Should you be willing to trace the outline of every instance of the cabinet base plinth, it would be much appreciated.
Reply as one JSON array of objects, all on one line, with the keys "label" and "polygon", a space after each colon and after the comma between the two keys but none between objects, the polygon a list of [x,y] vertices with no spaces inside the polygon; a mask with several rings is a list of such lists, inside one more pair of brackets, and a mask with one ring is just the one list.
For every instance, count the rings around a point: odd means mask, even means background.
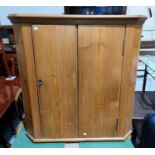
[{"label": "cabinet base plinth", "polygon": [[92,141],[125,141],[131,134],[131,129],[125,136],[119,137],[107,137],[91,138],[59,138],[55,139],[49,138],[35,138],[31,136],[27,131],[26,133],[27,135],[32,141],[37,143],[42,142],[82,142],[86,141],[84,142],[89,141],[87,142]]}]

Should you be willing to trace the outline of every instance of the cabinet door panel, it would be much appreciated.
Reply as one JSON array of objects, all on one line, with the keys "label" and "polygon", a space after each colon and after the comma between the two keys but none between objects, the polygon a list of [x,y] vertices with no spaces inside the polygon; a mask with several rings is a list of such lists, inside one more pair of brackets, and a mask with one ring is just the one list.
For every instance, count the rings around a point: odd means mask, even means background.
[{"label": "cabinet door panel", "polygon": [[79,66],[78,70],[79,96],[79,137],[101,137],[116,136],[116,130],[118,111],[120,90],[122,69],[122,59],[123,43],[125,32],[125,26],[78,26],[78,45],[79,49],[78,54],[78,62]]},{"label": "cabinet door panel", "polygon": [[36,67],[36,71],[37,79],[42,80],[42,84],[38,87],[38,94],[40,110],[40,119],[41,123],[42,137],[51,138],[68,138],[77,137],[77,77],[77,30],[75,26],[71,26],[45,25],[33,25],[32,30],[33,33],[34,51]]}]

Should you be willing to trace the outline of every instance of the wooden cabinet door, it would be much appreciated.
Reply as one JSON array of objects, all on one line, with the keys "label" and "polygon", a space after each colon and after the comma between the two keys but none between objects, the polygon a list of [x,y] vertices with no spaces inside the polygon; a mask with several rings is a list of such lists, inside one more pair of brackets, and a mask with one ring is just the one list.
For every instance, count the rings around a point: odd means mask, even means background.
[{"label": "wooden cabinet door", "polygon": [[121,80],[122,68],[122,58],[123,46],[125,31],[125,26],[112,26],[106,25],[108,26],[78,26],[78,49],[79,47],[78,56],[78,62],[79,66],[78,70],[79,86],[78,91],[79,89],[79,94],[78,98],[79,102],[79,137],[110,137],[116,135],[116,128],[117,124],[118,112],[119,101]]},{"label": "wooden cabinet door", "polygon": [[77,29],[75,26],[51,25],[33,25],[32,30],[34,49],[36,72],[36,79],[41,81],[36,82],[38,86],[38,95],[39,101],[40,115],[41,129],[42,137],[49,138],[72,138],[78,136],[77,125]]}]

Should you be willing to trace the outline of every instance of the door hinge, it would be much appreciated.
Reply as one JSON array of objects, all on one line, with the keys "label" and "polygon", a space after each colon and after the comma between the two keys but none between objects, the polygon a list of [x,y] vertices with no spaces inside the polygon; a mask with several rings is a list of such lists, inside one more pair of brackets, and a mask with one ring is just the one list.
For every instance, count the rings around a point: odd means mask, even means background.
[{"label": "door hinge", "polygon": [[124,54],[125,48],[124,50],[125,44],[125,36],[122,42],[122,56],[124,56]]},{"label": "door hinge", "polygon": [[116,124],[116,131],[118,128],[118,119],[117,117]]}]

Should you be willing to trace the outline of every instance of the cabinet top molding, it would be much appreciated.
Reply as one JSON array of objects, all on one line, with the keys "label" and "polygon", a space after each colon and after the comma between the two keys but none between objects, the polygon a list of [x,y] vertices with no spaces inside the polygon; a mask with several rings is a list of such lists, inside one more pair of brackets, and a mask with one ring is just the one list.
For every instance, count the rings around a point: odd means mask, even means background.
[{"label": "cabinet top molding", "polygon": [[140,16],[118,15],[46,15],[40,14],[42,15],[26,14],[10,14],[8,17],[13,24],[46,24],[65,25],[71,25],[75,24],[86,25],[102,25],[106,24],[115,25],[124,25],[128,24],[141,25],[144,23],[147,18],[146,16]]}]

